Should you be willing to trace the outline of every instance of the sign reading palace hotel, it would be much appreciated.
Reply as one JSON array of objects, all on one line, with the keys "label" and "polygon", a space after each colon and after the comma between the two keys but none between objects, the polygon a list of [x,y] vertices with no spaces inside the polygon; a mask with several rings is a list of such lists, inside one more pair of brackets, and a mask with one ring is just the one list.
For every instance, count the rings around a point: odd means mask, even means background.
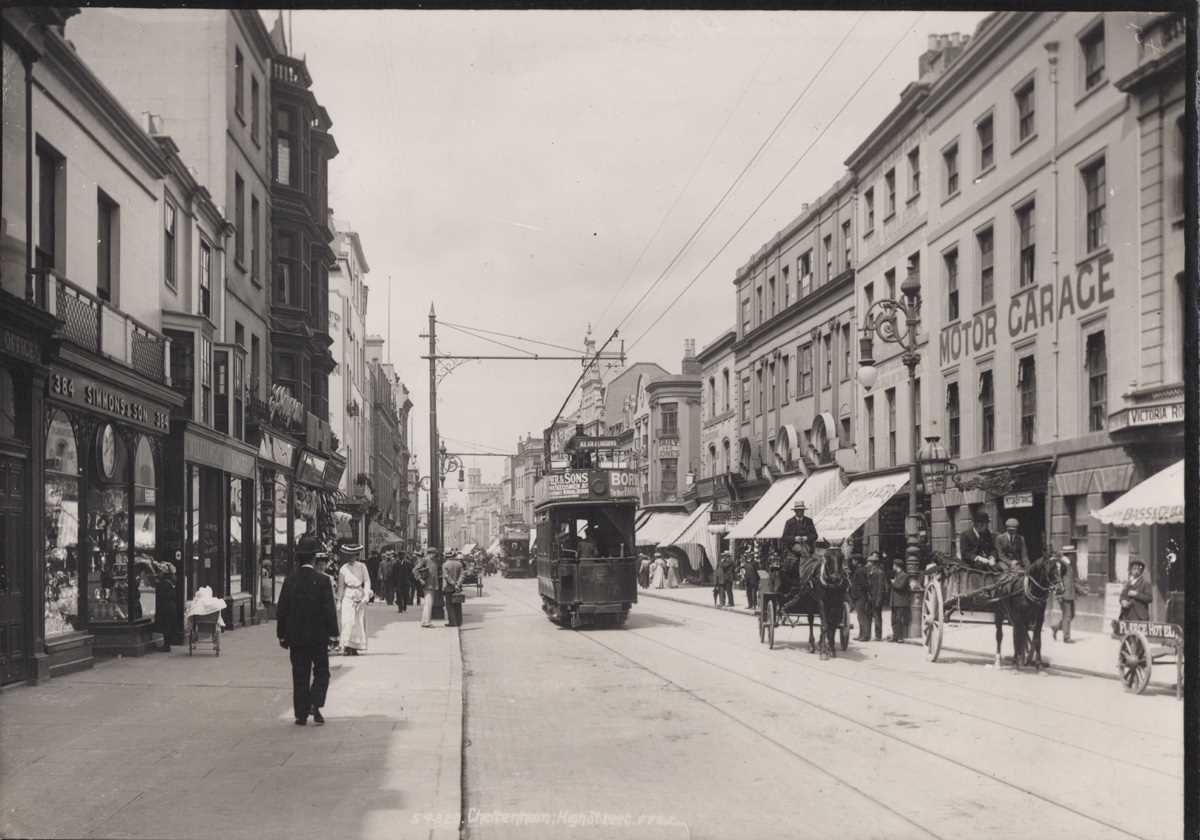
[{"label": "sign reading palace hotel", "polygon": [[[1030,287],[1013,295],[1007,307],[1006,327],[1011,341],[1051,324],[1067,315],[1075,317],[1114,298],[1112,277],[1107,268],[1113,261],[1111,254],[1106,252],[1080,266],[1075,277],[1064,275],[1058,284],[1052,282]],[[992,306],[966,321],[945,326],[939,334],[939,360],[943,367],[995,347],[998,316],[996,307]]]}]

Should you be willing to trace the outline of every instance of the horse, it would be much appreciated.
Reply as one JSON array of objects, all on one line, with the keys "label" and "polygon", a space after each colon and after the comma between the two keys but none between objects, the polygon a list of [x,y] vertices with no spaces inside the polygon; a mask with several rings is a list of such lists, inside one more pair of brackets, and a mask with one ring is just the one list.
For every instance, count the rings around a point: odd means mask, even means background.
[{"label": "horse", "polygon": [[1043,666],[1041,651],[1041,636],[1044,622],[1046,605],[1051,595],[1061,591],[1061,569],[1056,561],[1043,555],[1030,563],[1028,569],[1023,572],[1021,588],[998,599],[993,612],[996,644],[995,665],[1000,667],[1004,620],[1008,620],[1013,627],[1014,665],[1019,670],[1024,666],[1032,666],[1039,671]]},{"label": "horse", "polygon": [[[821,660],[836,656],[836,631],[843,618],[845,596],[849,583],[845,560],[839,550],[825,550],[818,559],[818,566],[807,582],[801,584],[798,579],[799,562],[811,559],[812,552],[803,547],[798,556],[792,555],[792,562],[784,565],[773,563],[770,568],[778,584],[787,584],[790,595],[780,608],[786,611],[798,607],[807,612],[810,654],[819,651]],[[818,614],[822,620],[819,638],[814,634],[814,618]]]}]

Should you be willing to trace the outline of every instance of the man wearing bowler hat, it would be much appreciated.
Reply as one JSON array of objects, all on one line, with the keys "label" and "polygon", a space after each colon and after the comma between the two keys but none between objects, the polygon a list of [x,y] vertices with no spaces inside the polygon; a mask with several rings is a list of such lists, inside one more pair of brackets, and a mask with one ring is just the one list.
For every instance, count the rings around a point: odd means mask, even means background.
[{"label": "man wearing bowler hat", "polygon": [[972,525],[962,532],[959,536],[960,559],[965,563],[990,568],[994,568],[996,564],[995,556],[996,552],[993,537],[988,527],[990,518],[987,512],[981,508],[974,513]]},{"label": "man wearing bowler hat", "polygon": [[339,636],[339,626],[331,581],[323,571],[325,556],[318,557],[319,543],[302,538],[296,547],[296,558],[300,565],[285,581],[279,596],[276,615],[278,639],[281,647],[289,650],[292,668],[294,713],[296,725],[306,725],[310,713],[316,726],[325,723],[320,708],[324,705],[330,678],[328,651],[329,641]]},{"label": "man wearing bowler hat", "polygon": [[785,524],[782,541],[785,549],[794,552],[802,540],[810,552],[815,548],[818,536],[813,520],[806,515],[806,506],[804,501],[798,499],[793,506],[793,517]]}]

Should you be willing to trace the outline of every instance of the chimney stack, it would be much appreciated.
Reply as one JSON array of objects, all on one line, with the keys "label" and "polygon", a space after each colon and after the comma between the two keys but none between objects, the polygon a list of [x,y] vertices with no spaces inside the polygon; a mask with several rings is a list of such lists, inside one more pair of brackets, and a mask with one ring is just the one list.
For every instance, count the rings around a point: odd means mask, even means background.
[{"label": "chimney stack", "polygon": [[681,371],[683,375],[690,375],[699,376],[702,371],[701,366],[695,355],[695,338],[689,338],[684,340],[684,355],[681,366]]},{"label": "chimney stack", "polygon": [[937,75],[943,72],[965,49],[970,39],[966,34],[955,32],[951,33],[930,34],[927,39],[927,50],[918,58],[918,78],[923,79],[931,75]]}]

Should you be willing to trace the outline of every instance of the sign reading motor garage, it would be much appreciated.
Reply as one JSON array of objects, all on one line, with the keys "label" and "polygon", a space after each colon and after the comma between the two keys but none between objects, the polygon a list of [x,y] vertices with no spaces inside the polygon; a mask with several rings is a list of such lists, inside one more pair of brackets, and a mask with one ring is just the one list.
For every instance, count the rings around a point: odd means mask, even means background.
[{"label": "sign reading motor garage", "polygon": [[[1080,265],[1075,276],[1064,275],[1058,283],[1052,282],[1030,287],[1014,295],[1004,311],[1004,323],[1010,340],[1015,340],[1046,327],[1067,316],[1077,317],[1114,297],[1113,279],[1107,268],[1113,261],[1111,254],[1105,253]],[[967,320],[944,327],[939,334],[939,357],[942,367],[996,347],[997,329],[1002,325],[996,307],[990,307]]]}]

